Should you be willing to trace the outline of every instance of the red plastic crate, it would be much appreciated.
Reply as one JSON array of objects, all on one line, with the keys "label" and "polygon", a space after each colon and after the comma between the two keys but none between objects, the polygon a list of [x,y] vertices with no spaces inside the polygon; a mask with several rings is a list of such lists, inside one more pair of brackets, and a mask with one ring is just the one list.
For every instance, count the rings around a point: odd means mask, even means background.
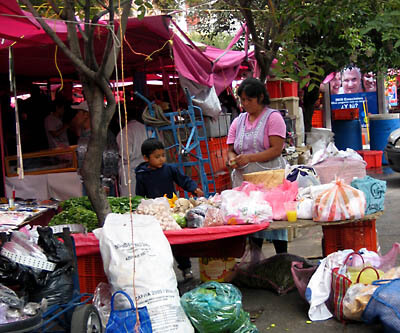
[{"label": "red plastic crate", "polygon": [[[215,176],[214,177],[216,189],[212,184],[209,184],[209,191],[219,193],[223,191],[223,190],[230,189],[231,187],[231,182],[230,175],[229,171],[221,171],[213,175]],[[177,187],[177,191],[179,195],[179,197],[184,197],[184,190],[178,186]],[[201,187],[200,181],[198,177],[192,177],[193,180],[198,183],[199,187]],[[209,178],[212,176],[208,175],[206,176]]]},{"label": "red plastic crate", "polygon": [[320,128],[323,127],[323,119],[322,110],[314,110],[312,120],[312,127]]},{"label": "red plastic crate", "polygon": [[323,255],[324,257],[339,250],[350,249],[357,251],[362,248],[366,248],[371,251],[377,251],[377,237],[375,224],[376,220],[369,220],[329,226],[322,226],[323,232]]},{"label": "red plastic crate", "polygon": [[[227,171],[226,163],[228,154],[228,146],[226,142],[226,137],[222,137],[218,138],[211,138],[208,140],[209,156],[211,163],[213,174],[221,171]],[[207,157],[207,149],[203,140],[200,145],[201,151],[202,151],[203,157]],[[207,174],[211,173],[210,165],[207,163],[203,165]],[[192,166],[192,177],[198,177],[198,172],[196,168]],[[190,159],[195,162],[196,158],[191,155]],[[193,149],[192,154],[197,154]]]},{"label": "red plastic crate", "polygon": [[95,254],[87,255],[77,257],[78,273],[80,289],[80,293],[94,293],[97,286],[100,282],[108,283],[108,281],[104,271],[102,259],[100,252]]},{"label": "red plastic crate", "polygon": [[342,109],[332,110],[333,118],[333,120],[354,120],[359,119],[359,108],[351,108],[347,109]]},{"label": "red plastic crate", "polygon": [[273,79],[267,81],[267,90],[269,94],[270,98],[296,97],[298,97],[298,83],[294,81],[288,80],[273,80]]},{"label": "red plastic crate", "polygon": [[371,150],[358,150],[357,152],[362,156],[364,160],[367,164],[366,168],[368,169],[373,168],[377,168],[382,166],[382,157],[383,151]]}]

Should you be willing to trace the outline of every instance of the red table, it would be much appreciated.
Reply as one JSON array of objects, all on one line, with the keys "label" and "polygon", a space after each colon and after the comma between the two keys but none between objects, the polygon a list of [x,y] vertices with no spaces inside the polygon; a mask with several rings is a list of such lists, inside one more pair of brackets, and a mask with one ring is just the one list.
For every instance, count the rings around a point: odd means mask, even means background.
[{"label": "red table", "polygon": [[[164,232],[173,249],[174,254],[192,257],[241,257],[244,252],[247,235],[268,228],[269,222],[257,225],[231,225],[192,229],[188,228],[180,230],[170,230]],[[77,256],[99,253],[99,244],[97,238],[91,233],[86,235],[80,234],[74,234]]]}]

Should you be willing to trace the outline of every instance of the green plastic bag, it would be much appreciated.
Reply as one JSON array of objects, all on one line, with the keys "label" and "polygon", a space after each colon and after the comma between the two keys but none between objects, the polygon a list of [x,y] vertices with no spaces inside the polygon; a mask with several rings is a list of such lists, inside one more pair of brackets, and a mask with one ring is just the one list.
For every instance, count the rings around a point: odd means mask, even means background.
[{"label": "green plastic bag", "polygon": [[194,327],[201,333],[219,333],[223,332],[236,333],[258,333],[258,329],[250,321],[249,314],[242,309],[241,292],[233,284],[213,282],[207,282],[184,294],[181,298],[181,304]]}]

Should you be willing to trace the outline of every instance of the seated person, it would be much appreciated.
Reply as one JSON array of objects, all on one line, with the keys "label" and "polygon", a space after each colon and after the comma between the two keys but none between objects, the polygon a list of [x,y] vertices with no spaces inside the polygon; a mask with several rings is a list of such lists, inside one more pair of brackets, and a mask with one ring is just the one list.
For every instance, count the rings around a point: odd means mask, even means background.
[{"label": "seated person", "polygon": [[[140,148],[145,162],[141,163],[135,170],[136,174],[136,195],[140,195],[149,198],[163,197],[165,193],[171,199],[174,192],[174,182],[185,190],[198,196],[204,196],[203,192],[191,178],[185,175],[176,167],[165,163],[166,161],[166,156],[163,143],[153,138],[145,140]],[[191,271],[191,263],[189,257],[174,256],[176,260],[185,280],[191,279],[193,275]]]}]

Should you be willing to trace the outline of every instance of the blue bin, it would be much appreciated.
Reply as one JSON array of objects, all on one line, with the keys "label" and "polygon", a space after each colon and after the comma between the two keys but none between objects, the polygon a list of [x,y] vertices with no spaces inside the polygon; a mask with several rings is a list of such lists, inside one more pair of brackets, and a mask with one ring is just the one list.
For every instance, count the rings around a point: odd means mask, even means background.
[{"label": "blue bin", "polygon": [[[383,151],[387,145],[389,136],[391,132],[400,127],[400,114],[378,114],[374,115],[370,115],[369,118],[370,147],[371,150],[378,150]],[[385,158],[383,153],[382,155],[382,164],[389,164]]]},{"label": "blue bin", "polygon": [[345,150],[348,148],[355,150],[362,150],[362,134],[361,123],[359,119],[355,120],[337,120],[332,122],[332,130],[334,134],[334,139],[336,147],[340,150]]}]

